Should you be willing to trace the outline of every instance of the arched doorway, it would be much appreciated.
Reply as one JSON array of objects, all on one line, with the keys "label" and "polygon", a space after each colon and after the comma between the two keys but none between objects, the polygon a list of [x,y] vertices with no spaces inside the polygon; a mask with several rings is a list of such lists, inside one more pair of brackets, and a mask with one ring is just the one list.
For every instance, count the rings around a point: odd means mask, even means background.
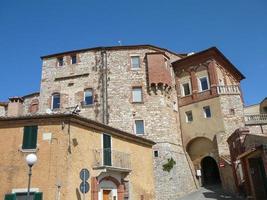
[{"label": "arched doorway", "polygon": [[221,183],[219,171],[216,161],[211,157],[209,156],[205,157],[204,157],[201,162],[202,176],[202,183],[204,186],[211,185],[219,184]]}]

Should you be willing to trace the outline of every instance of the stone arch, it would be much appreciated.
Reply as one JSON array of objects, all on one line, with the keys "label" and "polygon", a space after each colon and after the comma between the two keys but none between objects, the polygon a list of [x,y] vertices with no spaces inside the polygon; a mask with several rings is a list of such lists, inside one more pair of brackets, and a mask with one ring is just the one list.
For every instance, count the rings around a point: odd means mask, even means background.
[{"label": "stone arch", "polygon": [[107,176],[103,178],[99,181],[99,185],[102,181],[110,181],[114,183],[118,188],[121,183],[115,178],[111,176]]},{"label": "stone arch", "polygon": [[195,137],[188,142],[186,146],[187,153],[188,153],[192,161],[198,160],[211,153],[214,151],[214,146],[213,141],[206,137]]},{"label": "stone arch", "polygon": [[220,184],[221,182],[219,170],[216,160],[213,157],[209,156],[205,156],[201,161],[202,180],[202,183],[204,186],[209,185]]}]

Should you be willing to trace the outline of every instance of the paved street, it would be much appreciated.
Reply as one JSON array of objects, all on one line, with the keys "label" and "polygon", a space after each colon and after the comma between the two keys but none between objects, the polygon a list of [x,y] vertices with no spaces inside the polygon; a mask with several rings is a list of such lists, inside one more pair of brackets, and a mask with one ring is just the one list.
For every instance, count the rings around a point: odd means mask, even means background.
[{"label": "paved street", "polygon": [[205,199],[212,200],[242,200],[239,198],[237,198],[230,195],[224,193],[219,185],[215,185],[215,186],[206,187],[202,187],[197,191],[189,194],[183,197],[178,199],[179,200],[207,200]]}]

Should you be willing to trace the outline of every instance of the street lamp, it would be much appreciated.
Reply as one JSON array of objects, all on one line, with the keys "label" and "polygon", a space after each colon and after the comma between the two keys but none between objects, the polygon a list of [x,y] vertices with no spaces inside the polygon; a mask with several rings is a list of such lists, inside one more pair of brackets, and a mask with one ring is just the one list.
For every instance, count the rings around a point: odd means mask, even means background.
[{"label": "street lamp", "polygon": [[32,167],[37,161],[37,156],[34,154],[28,154],[26,157],[26,161],[29,167],[29,171],[28,176],[29,174],[28,185],[27,196],[27,200],[30,200],[30,187],[31,179],[32,171]]}]

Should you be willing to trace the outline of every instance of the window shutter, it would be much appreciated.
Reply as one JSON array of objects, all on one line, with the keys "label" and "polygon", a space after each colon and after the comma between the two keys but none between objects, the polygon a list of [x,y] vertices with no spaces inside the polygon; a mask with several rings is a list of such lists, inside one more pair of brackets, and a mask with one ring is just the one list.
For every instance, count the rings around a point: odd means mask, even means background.
[{"label": "window shutter", "polygon": [[23,143],[22,148],[23,149],[35,149],[36,147],[37,140],[37,136],[38,126],[28,126],[24,127]]},{"label": "window shutter", "polygon": [[42,200],[43,198],[43,193],[41,192],[36,192],[34,195],[34,200]]},{"label": "window shutter", "polygon": [[5,194],[5,196],[4,200],[16,200],[16,194]]}]

